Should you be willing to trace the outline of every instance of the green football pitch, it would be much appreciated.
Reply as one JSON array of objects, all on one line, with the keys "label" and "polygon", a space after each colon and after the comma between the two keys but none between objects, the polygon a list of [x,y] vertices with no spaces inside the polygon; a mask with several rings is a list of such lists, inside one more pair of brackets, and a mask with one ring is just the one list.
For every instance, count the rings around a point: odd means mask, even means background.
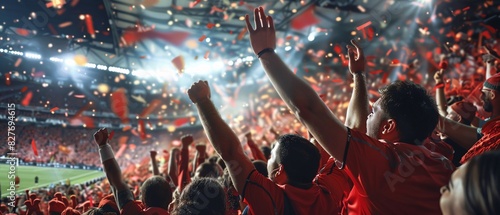
[{"label": "green football pitch", "polygon": [[[61,182],[65,183],[68,178],[71,184],[78,184],[86,182],[90,180],[105,176],[102,171],[90,170],[69,169],[63,168],[42,167],[30,166],[16,166],[16,174],[20,179],[19,187],[16,188],[16,193],[23,193],[27,189],[32,190],[41,187],[46,187],[52,184],[60,184]],[[0,172],[1,196],[3,197],[8,195],[9,184],[12,179],[8,179],[9,165],[1,164],[0,167]],[[37,185],[34,180],[37,175],[39,180]]]}]

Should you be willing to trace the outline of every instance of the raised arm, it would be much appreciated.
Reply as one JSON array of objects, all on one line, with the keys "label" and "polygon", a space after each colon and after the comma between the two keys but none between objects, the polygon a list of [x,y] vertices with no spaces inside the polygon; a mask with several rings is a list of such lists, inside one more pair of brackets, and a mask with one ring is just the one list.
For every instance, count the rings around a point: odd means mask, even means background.
[{"label": "raised arm", "polygon": [[251,26],[248,15],[245,17],[250,37],[251,44],[255,54],[259,55],[259,59],[272,83],[277,92],[287,105],[309,130],[327,152],[338,160],[343,160],[343,156],[347,140],[347,129],[328,108],[323,102],[315,91],[305,82],[293,74],[293,73],[273,50],[276,45],[276,40],[273,20],[270,16],[266,16],[261,6],[255,12],[255,19],[256,29]]},{"label": "raised arm", "polygon": [[168,165],[168,174],[176,186],[179,186],[178,179],[178,166],[177,162],[179,154],[179,149],[177,148],[172,148],[170,151],[170,155]]},{"label": "raised arm", "polygon": [[152,167],[153,175],[160,175],[160,173],[158,165],[156,158],[157,152],[155,151],[150,151],[151,167]]},{"label": "raised arm", "polygon": [[199,167],[198,166],[205,162],[206,158],[207,160],[206,145],[202,144],[197,144],[195,148],[196,148],[196,152],[195,157],[193,161],[193,171],[197,171],[195,170]]},{"label": "raised arm", "polygon": [[441,132],[447,136],[459,145],[466,149],[470,149],[478,140],[477,132],[477,128],[471,127],[455,121],[448,119],[443,116],[440,116],[438,125],[437,130]]},{"label": "raised arm", "polygon": [[134,199],[133,193],[130,191],[129,187],[124,181],[122,177],[122,173],[120,168],[118,164],[115,159],[113,151],[111,147],[108,143],[108,132],[106,128],[98,130],[94,135],[95,143],[99,146],[99,152],[106,176],[109,182],[113,189],[112,189],[118,204],[119,209],[122,209],[124,205],[130,201],[133,201]]},{"label": "raised arm", "polygon": [[242,193],[248,176],[254,168],[254,166],[244,153],[239,140],[236,135],[221,117],[212,101],[210,99],[210,89],[206,81],[199,81],[192,85],[188,92],[189,96],[193,103],[195,103],[205,132],[217,153],[219,154],[225,163],[228,169],[235,187],[238,192]]},{"label": "raised arm", "polygon": [[441,69],[434,74],[434,79],[436,83],[435,90],[436,88],[436,101],[439,113],[442,116],[447,116],[447,109],[446,98],[444,90],[444,85],[445,87],[443,75],[444,69]]},{"label": "raised arm", "polygon": [[186,135],[180,138],[182,143],[180,163],[178,181],[181,192],[185,186],[191,182],[191,179],[189,169],[189,145],[191,145],[192,144],[194,140],[192,136],[190,135]]},{"label": "raised arm", "polygon": [[347,45],[348,50],[349,62],[349,71],[353,76],[354,82],[354,86],[351,98],[347,110],[345,125],[349,127],[357,130],[363,133],[366,133],[366,120],[369,114],[369,107],[365,75],[364,68],[365,70],[365,63],[363,51],[355,40],[351,40],[351,43],[355,46]]},{"label": "raised arm", "polygon": [[497,71],[496,72],[494,67],[495,63],[495,60],[499,60],[500,58],[500,56],[494,50],[487,47],[488,46],[483,46],[487,53],[482,56],[483,60],[483,61],[486,65],[486,79],[487,79],[494,75]]},{"label": "raised arm", "polygon": [[267,162],[267,159],[263,153],[259,148],[254,141],[253,141],[251,132],[249,132],[244,136],[246,136],[247,142],[247,144],[251,150],[254,160],[261,160],[265,162]]}]

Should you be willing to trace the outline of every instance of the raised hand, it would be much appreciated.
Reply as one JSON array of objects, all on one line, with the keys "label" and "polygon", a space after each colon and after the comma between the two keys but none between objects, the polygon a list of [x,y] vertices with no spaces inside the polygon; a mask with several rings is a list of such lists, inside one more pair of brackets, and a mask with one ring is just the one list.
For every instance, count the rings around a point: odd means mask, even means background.
[{"label": "raised hand", "polygon": [[245,137],[249,140],[253,139],[252,138],[252,136],[251,132],[249,132],[245,134]]},{"label": "raised hand", "polygon": [[349,60],[349,70],[352,75],[359,74],[363,73],[365,68],[365,61],[364,54],[362,49],[356,41],[357,40],[352,39],[351,41],[352,45],[347,45]]},{"label": "raised hand", "polygon": [[99,146],[107,144],[108,136],[108,132],[106,128],[100,128],[94,135],[94,139],[95,141]]},{"label": "raised hand", "polygon": [[187,147],[194,142],[194,138],[190,135],[185,135],[181,137],[181,140],[183,147]]},{"label": "raised hand", "polygon": [[251,45],[255,54],[258,55],[262,51],[268,48],[274,50],[276,46],[276,35],[273,20],[271,16],[266,16],[262,7],[254,9],[254,19],[255,29],[251,26],[249,15],[245,16],[246,25],[250,36]]},{"label": "raised hand", "polygon": [[158,152],[153,150],[151,151],[150,152],[150,157],[156,157],[157,153]]},{"label": "raised hand", "polygon": [[444,83],[444,74],[443,76],[444,70],[440,69],[442,70],[437,71],[434,75],[434,79],[436,83],[436,84],[440,84]]},{"label": "raised hand", "polygon": [[196,147],[195,145],[197,152],[203,153],[202,152],[204,153],[206,150],[206,145],[204,144],[196,144]]},{"label": "raised hand", "polygon": [[482,57],[484,62],[489,63],[491,63],[498,59],[500,59],[500,57],[498,53],[492,49],[486,46],[483,46],[483,47],[486,51],[486,55],[485,53]]},{"label": "raised hand", "polygon": [[210,99],[211,98],[211,94],[209,86],[207,81],[202,81],[200,80],[192,85],[190,89],[187,92],[189,96],[189,97],[193,103],[197,103],[201,101]]}]

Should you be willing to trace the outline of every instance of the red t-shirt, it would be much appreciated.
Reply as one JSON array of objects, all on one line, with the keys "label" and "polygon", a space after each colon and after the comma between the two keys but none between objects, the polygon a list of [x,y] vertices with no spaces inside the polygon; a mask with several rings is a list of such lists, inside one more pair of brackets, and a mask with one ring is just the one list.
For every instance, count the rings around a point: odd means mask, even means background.
[{"label": "red t-shirt", "polygon": [[352,135],[345,162],[345,172],[351,179],[354,185],[347,199],[349,214],[427,214],[441,214],[439,203],[440,197],[440,188],[447,183],[454,169],[452,163],[441,154],[430,151],[423,146],[419,146],[403,143],[389,143],[371,138],[366,135],[351,129]]},{"label": "red t-shirt", "polygon": [[463,164],[464,163],[473,157],[474,157],[488,151],[492,151],[500,149],[500,117],[496,117],[495,119],[492,119],[485,123],[481,130],[483,137],[478,140],[467,152],[462,158],[460,162]]},{"label": "red t-shirt", "polygon": [[265,215],[284,214],[284,197],[283,192],[285,192],[289,199],[293,209],[297,215],[326,214],[338,214],[341,208],[342,199],[328,190],[326,186],[322,186],[323,180],[319,180],[318,183],[313,183],[312,187],[308,189],[303,189],[288,185],[278,185],[273,182],[256,171],[253,171],[248,177],[243,195],[244,200],[249,206],[249,214],[262,215],[267,214]]},{"label": "red t-shirt", "polygon": [[120,213],[122,215],[169,215],[168,211],[162,208],[155,207],[151,207],[146,209],[142,203],[137,201],[131,201],[127,203],[126,203]]}]

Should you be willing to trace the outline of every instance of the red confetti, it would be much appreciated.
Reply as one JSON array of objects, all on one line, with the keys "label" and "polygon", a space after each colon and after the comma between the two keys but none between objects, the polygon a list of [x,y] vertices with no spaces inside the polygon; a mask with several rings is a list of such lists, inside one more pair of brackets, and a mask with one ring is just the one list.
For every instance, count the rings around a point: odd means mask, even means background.
[{"label": "red confetti", "polygon": [[6,73],[5,76],[5,83],[8,87],[11,83],[11,77],[10,73]]},{"label": "red confetti", "polygon": [[389,56],[391,54],[392,50],[393,49],[389,49],[386,53],[386,56]]},{"label": "red confetti", "polygon": [[201,42],[203,42],[206,38],[207,36],[206,35],[202,35],[201,38],[200,36],[198,40]]},{"label": "red confetti", "polygon": [[184,58],[182,55],[180,55],[176,57],[172,60],[172,62],[177,69],[180,74],[184,72],[185,65]]},{"label": "red confetti", "polygon": [[35,156],[38,156],[38,152],[35,139],[32,139],[31,144],[33,152]]},{"label": "red confetti", "polygon": [[154,99],[154,100],[150,102],[148,106],[143,110],[139,116],[140,118],[144,118],[151,114],[154,111],[161,105],[161,101],[158,99]]},{"label": "red confetti", "polygon": [[216,24],[210,23],[209,23],[205,26],[209,29],[212,29],[215,25]]},{"label": "red confetti", "polygon": [[391,62],[391,64],[400,64],[400,61],[397,59],[393,59]]},{"label": "red confetti", "polygon": [[60,109],[57,107],[53,107],[55,108],[50,109],[50,112],[54,112]]},{"label": "red confetti", "polygon": [[23,106],[29,106],[30,101],[31,101],[33,94],[30,90],[25,96],[22,101],[21,104]]},{"label": "red confetti", "polygon": [[20,90],[21,92],[22,93],[23,93],[27,91],[29,89],[27,88],[29,87],[25,86]]},{"label": "red confetti", "polygon": [[176,119],[173,123],[176,127],[179,127],[189,122],[189,118],[178,118],[180,119]]},{"label": "red confetti", "polygon": [[84,107],[80,108],[74,115],[75,118],[79,117],[83,112],[91,107],[91,104],[89,103],[87,103]]},{"label": "red confetti", "polygon": [[373,22],[369,21],[355,28],[358,30],[360,30],[365,28],[371,25],[372,23]]},{"label": "red confetti", "polygon": [[385,74],[384,72],[384,75],[382,77],[382,83],[385,84],[387,83],[387,81],[389,74],[387,71]]},{"label": "red confetti", "polygon": [[26,29],[22,28],[18,28],[17,30],[16,28],[16,33],[22,36],[28,36],[30,33],[30,31]]},{"label": "red confetti", "polygon": [[204,54],[204,59],[208,60],[209,59],[210,51],[206,51],[205,56]]},{"label": "red confetti", "polygon": [[75,94],[74,97],[76,98],[80,98],[81,99],[85,98],[85,95],[79,94]]},{"label": "red confetti", "polygon": [[121,122],[128,122],[128,116],[129,112],[128,107],[128,101],[125,88],[119,88],[111,94],[110,98],[111,100],[111,108],[114,113],[123,121]]},{"label": "red confetti", "polygon": [[340,54],[341,54],[342,50],[341,46],[338,44],[337,43],[334,47],[334,49],[335,53]]},{"label": "red confetti", "polygon": [[318,23],[319,21],[316,17],[314,13],[314,6],[312,6],[307,9],[301,14],[295,17],[291,22],[291,27],[296,30],[301,30],[312,25],[314,25]]},{"label": "red confetti", "polygon": [[87,29],[87,33],[91,35],[92,38],[95,38],[96,37],[95,32],[94,26],[92,18],[92,16],[88,14],[86,14],[85,17],[85,21]]},{"label": "red confetti", "polygon": [[292,39],[294,37],[291,35],[287,35],[289,36],[286,36],[285,40],[288,41]]},{"label": "red confetti", "polygon": [[376,97],[380,97],[380,93],[378,91],[374,90],[369,90],[369,93],[374,96]]},{"label": "red confetti", "polygon": [[139,24],[138,23],[138,27],[126,29],[121,38],[122,44],[126,46],[131,46],[137,43],[146,39],[160,39],[168,42],[174,45],[178,46],[182,44],[187,38],[190,34],[187,32],[174,31],[172,32],[156,32],[153,28],[149,27],[145,27]]},{"label": "red confetti", "polygon": [[15,63],[14,65],[15,67],[19,67],[20,63],[21,65],[22,59],[23,58],[18,58]]},{"label": "red confetti", "polygon": [[247,31],[247,28],[243,28],[240,32],[237,38],[237,40],[239,40],[244,39],[242,38],[246,35]]},{"label": "red confetti", "polygon": [[114,130],[110,132],[108,136],[108,140],[111,141],[114,136],[115,132]]}]

